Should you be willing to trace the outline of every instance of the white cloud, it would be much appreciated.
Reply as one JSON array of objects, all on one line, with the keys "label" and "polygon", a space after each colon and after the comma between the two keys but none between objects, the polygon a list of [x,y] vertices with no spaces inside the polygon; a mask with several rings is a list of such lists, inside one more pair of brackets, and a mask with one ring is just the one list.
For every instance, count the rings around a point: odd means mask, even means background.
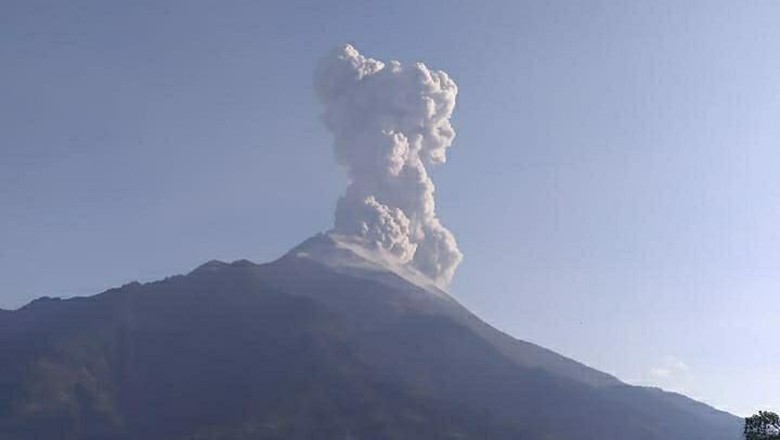
[{"label": "white cloud", "polygon": [[666,357],[661,365],[654,367],[649,370],[650,376],[660,380],[671,379],[688,373],[690,369],[686,363],[673,357]]},{"label": "white cloud", "polygon": [[667,390],[686,394],[690,394],[691,376],[691,369],[687,363],[677,357],[671,356],[665,356],[647,370],[646,374],[638,381],[643,385],[655,386]]}]

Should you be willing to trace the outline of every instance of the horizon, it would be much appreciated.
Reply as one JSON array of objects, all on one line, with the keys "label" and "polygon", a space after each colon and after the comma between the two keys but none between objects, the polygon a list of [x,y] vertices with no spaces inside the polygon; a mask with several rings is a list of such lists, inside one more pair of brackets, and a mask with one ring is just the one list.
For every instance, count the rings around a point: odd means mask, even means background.
[{"label": "horizon", "polygon": [[[498,329],[635,384],[677,392],[738,415],[780,409],[780,384],[773,378],[780,365],[780,349],[771,337],[777,330],[780,245],[778,192],[780,85],[777,80],[780,5],[766,2],[629,5],[612,0],[584,4],[403,2],[381,9],[362,3],[237,2],[217,8],[203,2],[109,6],[87,2],[76,6],[49,2],[44,9],[22,2],[6,3],[0,22],[7,35],[0,44],[3,69],[0,141],[0,309],[16,309],[38,297],[88,296],[133,281],[148,282],[191,270],[210,260],[267,262],[281,256],[308,237],[334,228],[334,208],[349,180],[334,158],[332,135],[324,126],[313,80],[317,62],[341,44],[351,43],[366,57],[444,70],[459,86],[452,122],[457,133],[445,164],[428,170],[436,186],[436,212],[465,256],[449,289],[458,301]],[[399,19],[409,29],[397,32]]]}]

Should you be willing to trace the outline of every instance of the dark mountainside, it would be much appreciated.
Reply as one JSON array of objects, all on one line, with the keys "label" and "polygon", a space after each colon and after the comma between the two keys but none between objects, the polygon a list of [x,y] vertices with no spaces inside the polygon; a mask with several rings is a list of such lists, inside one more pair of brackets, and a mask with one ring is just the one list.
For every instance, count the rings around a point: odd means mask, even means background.
[{"label": "dark mountainside", "polygon": [[132,283],[91,297],[62,300],[43,297],[16,311],[0,311],[0,440],[45,439],[442,439],[447,438],[620,440],[739,439],[740,419],[679,395],[648,388],[628,386],[613,377],[491,328],[440,290],[421,287],[390,271],[379,270],[322,234],[302,244],[280,260],[267,264],[209,262],[186,275],[147,284]]}]

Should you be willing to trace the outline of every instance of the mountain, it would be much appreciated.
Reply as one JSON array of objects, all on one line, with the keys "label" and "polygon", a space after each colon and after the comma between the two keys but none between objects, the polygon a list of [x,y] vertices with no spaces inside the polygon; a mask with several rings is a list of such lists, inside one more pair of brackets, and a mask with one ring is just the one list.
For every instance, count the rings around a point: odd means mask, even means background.
[{"label": "mountain", "polygon": [[656,389],[630,386],[615,378],[536,345],[514,339],[483,322],[446,293],[410,269],[396,266],[376,251],[345,237],[332,234],[313,237],[272,263],[258,265],[247,261],[205,263],[190,273],[147,284],[132,283],[91,297],[70,299],[40,298],[16,311],[0,311],[0,438],[10,440],[45,439],[414,439],[623,439],[650,440],[739,439],[740,419],[684,397]]}]

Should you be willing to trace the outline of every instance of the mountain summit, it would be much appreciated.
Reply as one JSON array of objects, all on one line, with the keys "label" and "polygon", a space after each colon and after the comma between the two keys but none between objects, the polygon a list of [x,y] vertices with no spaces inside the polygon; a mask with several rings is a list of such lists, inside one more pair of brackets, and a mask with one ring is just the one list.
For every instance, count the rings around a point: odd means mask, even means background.
[{"label": "mountain summit", "polygon": [[480,438],[503,439],[651,440],[738,439],[740,419],[684,397],[656,389],[628,386],[614,377],[530,343],[517,340],[487,325],[426,277],[407,266],[394,266],[381,250],[339,234],[320,234],[306,241],[276,261],[260,265],[244,260],[231,263],[211,261],[186,274],[147,284],[133,283],[87,298],[37,300],[16,311],[0,313],[0,438],[9,440],[48,439],[446,439]]}]

